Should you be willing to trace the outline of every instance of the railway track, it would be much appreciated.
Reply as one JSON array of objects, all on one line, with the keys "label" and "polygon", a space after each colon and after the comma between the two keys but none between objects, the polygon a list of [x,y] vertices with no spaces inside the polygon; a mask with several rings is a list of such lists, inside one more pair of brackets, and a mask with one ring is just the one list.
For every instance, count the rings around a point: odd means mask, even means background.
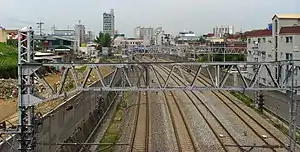
[{"label": "railway track", "polygon": [[[213,94],[228,108],[250,129],[251,129],[256,136],[262,140],[265,144],[264,146],[259,146],[262,148],[267,148],[273,151],[280,150],[289,150],[287,146],[278,138],[273,134],[265,127],[246,111],[232,99],[222,91],[212,91]],[[212,86],[212,84],[207,80],[202,77],[206,77],[204,75],[200,74],[197,78],[198,81],[207,87],[208,85]],[[184,84],[184,82],[179,78],[175,75],[174,75],[176,78]],[[189,73],[191,73],[194,75],[196,74],[193,70]],[[192,90],[191,92],[196,96],[197,96]],[[252,125],[256,125],[255,129]],[[226,146],[232,146],[227,144],[226,144]],[[259,130],[257,129],[256,128],[260,128]]]},{"label": "railway track", "polygon": [[131,152],[142,152],[140,151],[146,152],[150,151],[149,148],[150,128],[149,103],[149,96],[148,92],[138,92],[137,103],[137,105],[135,113],[133,131],[132,131],[130,147],[128,151]]},{"label": "railway track", "polygon": [[[273,151],[277,151],[274,149],[283,148],[287,150],[289,150],[288,149],[282,141],[271,133],[268,129],[261,124],[240,106],[223,92],[221,91],[212,91],[213,94],[236,115],[248,128],[252,130],[254,134],[266,144],[266,145],[262,147],[267,148],[268,148],[272,150]],[[206,86],[211,85],[208,80],[205,79],[200,77],[201,75],[196,79],[201,83]],[[252,126],[255,125],[259,128],[262,128],[259,130],[257,129]],[[267,138],[262,136],[272,137],[271,138]],[[193,75],[196,73],[192,71]],[[273,144],[276,143],[276,145]]]},{"label": "railway track", "polygon": [[[172,91],[169,92],[169,94],[168,96],[166,91],[163,91],[163,92],[166,102],[171,119],[174,132],[177,144],[178,148],[177,146],[179,152],[188,152],[192,151],[196,152],[197,150],[194,139],[193,138],[190,130],[187,124],[187,121],[184,115],[183,116],[183,112],[179,105],[178,101],[176,97]],[[157,71],[153,73],[157,76],[158,80],[158,83],[162,84],[160,80],[165,81],[165,80],[161,73],[157,72]],[[158,76],[159,74],[159,78]]]},{"label": "railway track", "polygon": [[[209,127],[210,128],[220,144],[223,150],[224,151],[228,152],[235,151],[244,151],[244,150],[238,143],[225,127],[220,121],[217,117],[208,107],[195,93],[196,92],[191,91],[192,95],[204,106],[202,107],[198,106],[191,96],[187,91],[184,91],[184,93],[190,100]],[[177,80],[172,77],[171,78],[175,83],[179,84],[178,80],[181,82],[179,83],[184,83],[181,79],[177,77]],[[235,147],[226,147],[225,143],[226,144],[234,144],[237,146]],[[160,69],[161,69],[165,72],[168,73],[167,69],[161,66]],[[228,138],[221,138],[223,137],[230,137]],[[204,112],[207,111],[208,111],[208,113]],[[213,118],[214,119],[209,119],[209,118]]]},{"label": "railway track", "polygon": [[137,105],[135,118],[134,125],[132,133],[130,147],[128,151],[131,152],[139,152],[143,151],[144,152],[148,152],[149,150],[149,105],[149,99],[148,92],[144,92],[142,95],[142,92],[139,92],[138,95]]},{"label": "railway track", "polygon": [[[205,117],[204,110],[198,107],[195,102],[189,94],[185,90],[184,92],[191,101],[192,101],[193,105],[197,108],[197,110],[211,129],[218,140],[224,151],[247,151],[243,148],[250,147],[251,150],[255,147],[268,149],[272,151],[285,150],[282,148],[288,149],[282,141],[276,137],[266,128],[256,120],[236,103],[224,93],[220,91],[213,91],[212,93],[232,112],[233,112],[236,117],[241,120],[243,124],[253,132],[256,137],[260,139],[260,142],[265,143],[262,145],[256,145],[251,147],[251,145],[240,145],[237,141],[224,126],[218,119],[215,115],[198,96],[194,91],[189,91],[193,96],[199,100],[204,107],[214,119],[213,123],[210,118],[209,120]],[[179,85],[179,81],[184,84],[186,84],[178,76],[174,75],[169,78],[174,80]],[[202,80],[198,77],[197,80],[206,86],[209,85],[208,81]],[[162,66],[158,68],[163,70],[165,73],[169,73],[170,69]],[[225,140],[218,136],[221,134],[224,136],[230,137],[230,140]],[[212,124],[218,124],[219,128],[217,126]],[[162,77],[160,73],[156,72],[157,73]]]}]

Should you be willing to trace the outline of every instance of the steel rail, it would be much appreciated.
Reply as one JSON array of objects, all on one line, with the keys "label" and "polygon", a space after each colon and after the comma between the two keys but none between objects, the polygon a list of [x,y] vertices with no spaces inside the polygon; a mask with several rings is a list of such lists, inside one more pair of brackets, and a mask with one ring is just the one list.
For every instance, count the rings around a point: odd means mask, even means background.
[{"label": "steel rail", "polygon": [[[243,109],[236,103],[230,98],[222,92],[221,91],[217,91],[222,95],[226,98],[226,99],[232,103],[247,116],[252,120],[258,125],[280,144],[278,147],[285,148],[287,151],[288,149],[282,141],[281,141],[275,136],[265,127],[256,120],[247,112]],[[270,145],[256,130],[237,113],[229,104],[225,102],[223,98],[214,91],[211,92],[216,95],[216,97],[220,99],[233,113],[243,121],[245,125],[246,125],[266,144],[270,146]],[[210,85],[211,85],[208,81],[200,77],[202,74],[200,76],[200,73],[197,79],[198,81],[207,86]],[[272,151],[276,151],[273,147],[272,149],[271,147]],[[194,73],[193,71],[192,73]]]},{"label": "steel rail", "polygon": [[[182,119],[187,132],[193,146],[193,150],[196,152],[197,151],[195,142],[192,137],[192,134],[187,124],[187,122],[183,114],[182,110],[179,105],[178,101],[177,101],[173,92],[171,90],[170,92],[172,97],[174,101],[179,112]],[[159,73],[158,74],[161,78],[164,82],[165,81],[164,77],[161,75],[162,74],[156,71],[155,73]],[[169,111],[172,111],[170,110],[170,106],[168,102],[168,101],[167,102],[167,103]],[[165,96],[166,100],[167,100],[168,100],[166,95],[165,90],[164,92]],[[180,144],[180,140],[179,138],[179,142],[178,144]],[[181,149],[178,151],[182,151]],[[177,137],[178,139],[179,137],[179,136]],[[153,69],[155,70],[154,67]],[[161,83],[160,81],[159,83]],[[171,116],[171,113],[170,114]],[[174,118],[173,119],[174,121]],[[181,148],[181,145],[180,146]]]},{"label": "steel rail", "polygon": [[[217,117],[200,98],[196,95],[194,91],[191,91],[191,92],[201,103],[205,108],[209,112],[222,128],[235,144],[242,152],[244,150],[235,139],[229,132],[226,128]],[[226,147],[226,145],[222,142],[220,137],[219,137],[217,132],[213,127],[210,122],[204,115],[196,104],[195,102],[185,90],[184,92],[186,95],[190,100],[196,108],[197,110],[204,119],[204,120],[212,131],[213,133],[216,137],[218,141],[224,150],[229,152],[229,151]],[[172,76],[175,76],[177,80],[184,84],[184,82],[179,78],[175,75]],[[159,67],[164,71],[167,72],[167,68],[163,67]],[[172,77],[173,80],[178,84],[179,84],[178,81],[177,81]]]}]

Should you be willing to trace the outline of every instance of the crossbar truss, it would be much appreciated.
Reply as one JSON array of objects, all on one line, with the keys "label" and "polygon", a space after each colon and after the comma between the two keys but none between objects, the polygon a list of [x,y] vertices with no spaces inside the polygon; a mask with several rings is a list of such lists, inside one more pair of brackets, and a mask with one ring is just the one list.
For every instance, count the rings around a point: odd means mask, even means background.
[{"label": "crossbar truss", "polygon": [[[52,66],[59,66],[64,67],[64,71],[61,77],[60,84],[55,88],[48,83],[44,78],[33,72],[35,79],[41,83],[45,87],[44,94],[48,95],[38,100],[32,100],[26,101],[27,105],[31,105],[37,102],[55,99],[77,91],[141,91],[184,90],[196,90],[200,91],[223,90],[289,90],[290,86],[288,83],[289,78],[297,68],[290,68],[288,73],[283,78],[275,78],[274,68],[292,64],[287,61],[283,61],[281,62],[266,62],[262,63],[248,62],[235,62],[231,63],[217,62],[206,63],[192,62],[184,62],[180,63],[176,62],[151,62],[129,63],[84,63],[76,64],[78,63],[70,64],[27,64],[26,66],[32,69],[38,69],[39,67]],[[153,72],[153,66],[168,66],[171,70],[166,81],[161,86],[155,85],[151,85],[151,83],[146,83],[143,85],[137,85],[141,77],[147,75],[147,72]],[[183,78],[187,84],[181,86],[175,85],[169,82],[172,75],[174,75],[176,70],[181,72],[182,80]],[[215,85],[210,87],[201,85],[195,83],[196,78],[202,73],[208,75],[209,80]],[[196,75],[189,75],[194,77],[194,81],[190,82],[186,80],[186,73],[181,71],[190,66],[197,67],[198,70]],[[234,71],[242,80],[242,85],[235,86],[229,82],[228,77]],[[95,81],[99,81],[101,85],[98,87],[87,87],[87,83],[93,70],[95,71],[96,75]],[[111,69],[113,69],[111,79],[105,83],[103,80],[103,74],[99,68],[104,67]],[[142,70],[139,74],[139,78],[135,83],[130,79],[128,74],[133,68],[138,68]],[[66,80],[69,74],[71,74],[73,84],[74,82],[73,90],[65,92],[63,88],[67,85]],[[118,87],[112,85],[122,73],[123,74],[125,83],[124,87]],[[267,78],[273,83],[270,85],[255,85],[262,76],[262,75]],[[76,69],[76,66],[87,66],[82,79],[78,78],[79,73]],[[248,68],[253,68],[253,66],[258,67],[254,74],[250,77],[242,71]],[[149,76],[149,81],[158,79],[157,77]],[[265,69],[267,73],[262,73],[263,69]],[[36,92],[35,94],[34,98],[37,98]],[[295,86],[296,90],[297,86]],[[34,101],[36,102],[29,102]]]},{"label": "crossbar truss", "polygon": [[169,54],[181,52],[186,53],[194,53],[198,55],[201,54],[247,54],[247,48],[243,47],[218,47],[198,46],[151,46],[153,47],[137,48],[129,48],[128,50],[132,51],[135,54]]}]

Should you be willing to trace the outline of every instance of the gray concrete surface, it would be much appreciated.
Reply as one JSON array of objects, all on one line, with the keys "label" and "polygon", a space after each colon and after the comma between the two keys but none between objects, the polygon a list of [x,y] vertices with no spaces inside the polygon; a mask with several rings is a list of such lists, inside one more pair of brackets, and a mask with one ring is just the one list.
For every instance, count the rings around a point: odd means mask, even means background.
[{"label": "gray concrete surface", "polygon": [[[102,96],[104,98],[104,102],[99,102],[99,98],[100,92],[91,92],[81,92],[69,99],[54,110],[50,112],[43,117],[43,122],[39,129],[38,138],[38,142],[39,144],[37,148],[37,152],[52,152],[56,151],[60,152],[65,151],[77,151],[82,147],[78,146],[63,146],[47,145],[51,143],[65,142],[63,141],[72,142],[83,142],[87,139],[94,127],[101,118],[103,114],[110,104],[116,94],[115,92],[107,93],[109,92],[104,92]],[[0,152],[9,152],[12,148],[6,143],[0,144]],[[15,148],[19,147],[18,146],[18,142],[16,140],[17,136],[13,136],[13,137],[7,141]],[[68,105],[72,105],[74,107],[72,110],[68,111],[65,110]],[[104,80],[108,82],[112,76],[112,75],[107,76]],[[92,84],[93,87],[100,86],[100,82],[95,82],[97,83]],[[118,85],[120,81],[115,81],[114,85]],[[120,80],[119,74],[116,78],[116,80]]]}]

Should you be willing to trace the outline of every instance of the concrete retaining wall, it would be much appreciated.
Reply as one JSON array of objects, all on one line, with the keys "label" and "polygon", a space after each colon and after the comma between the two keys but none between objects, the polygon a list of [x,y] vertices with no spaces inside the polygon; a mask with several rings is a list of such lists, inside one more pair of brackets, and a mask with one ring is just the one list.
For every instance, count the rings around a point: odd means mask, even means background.
[{"label": "concrete retaining wall", "polygon": [[[79,93],[62,104],[57,108],[44,116],[42,125],[39,130],[38,137],[38,143],[40,143],[37,148],[37,152],[51,152],[60,151],[58,152],[71,151],[69,152],[77,151],[82,147],[78,146],[66,146],[48,145],[51,143],[55,143],[67,141],[68,142],[84,142],[94,128],[98,121],[102,118],[104,113],[107,109],[114,98],[118,94],[115,92],[103,92],[102,97],[104,98],[104,102],[99,102],[101,92],[85,91]],[[9,152],[11,148],[7,143],[0,144],[0,151]],[[15,136],[7,141],[11,144],[16,148],[18,147],[18,143],[16,140],[17,136]],[[115,80],[113,85],[118,85],[120,78],[119,73]],[[104,80],[108,83],[111,78],[113,74],[109,74]],[[90,86],[96,87],[101,85],[100,82],[96,82]],[[66,107],[72,105],[73,109],[69,111],[66,110]]]}]

